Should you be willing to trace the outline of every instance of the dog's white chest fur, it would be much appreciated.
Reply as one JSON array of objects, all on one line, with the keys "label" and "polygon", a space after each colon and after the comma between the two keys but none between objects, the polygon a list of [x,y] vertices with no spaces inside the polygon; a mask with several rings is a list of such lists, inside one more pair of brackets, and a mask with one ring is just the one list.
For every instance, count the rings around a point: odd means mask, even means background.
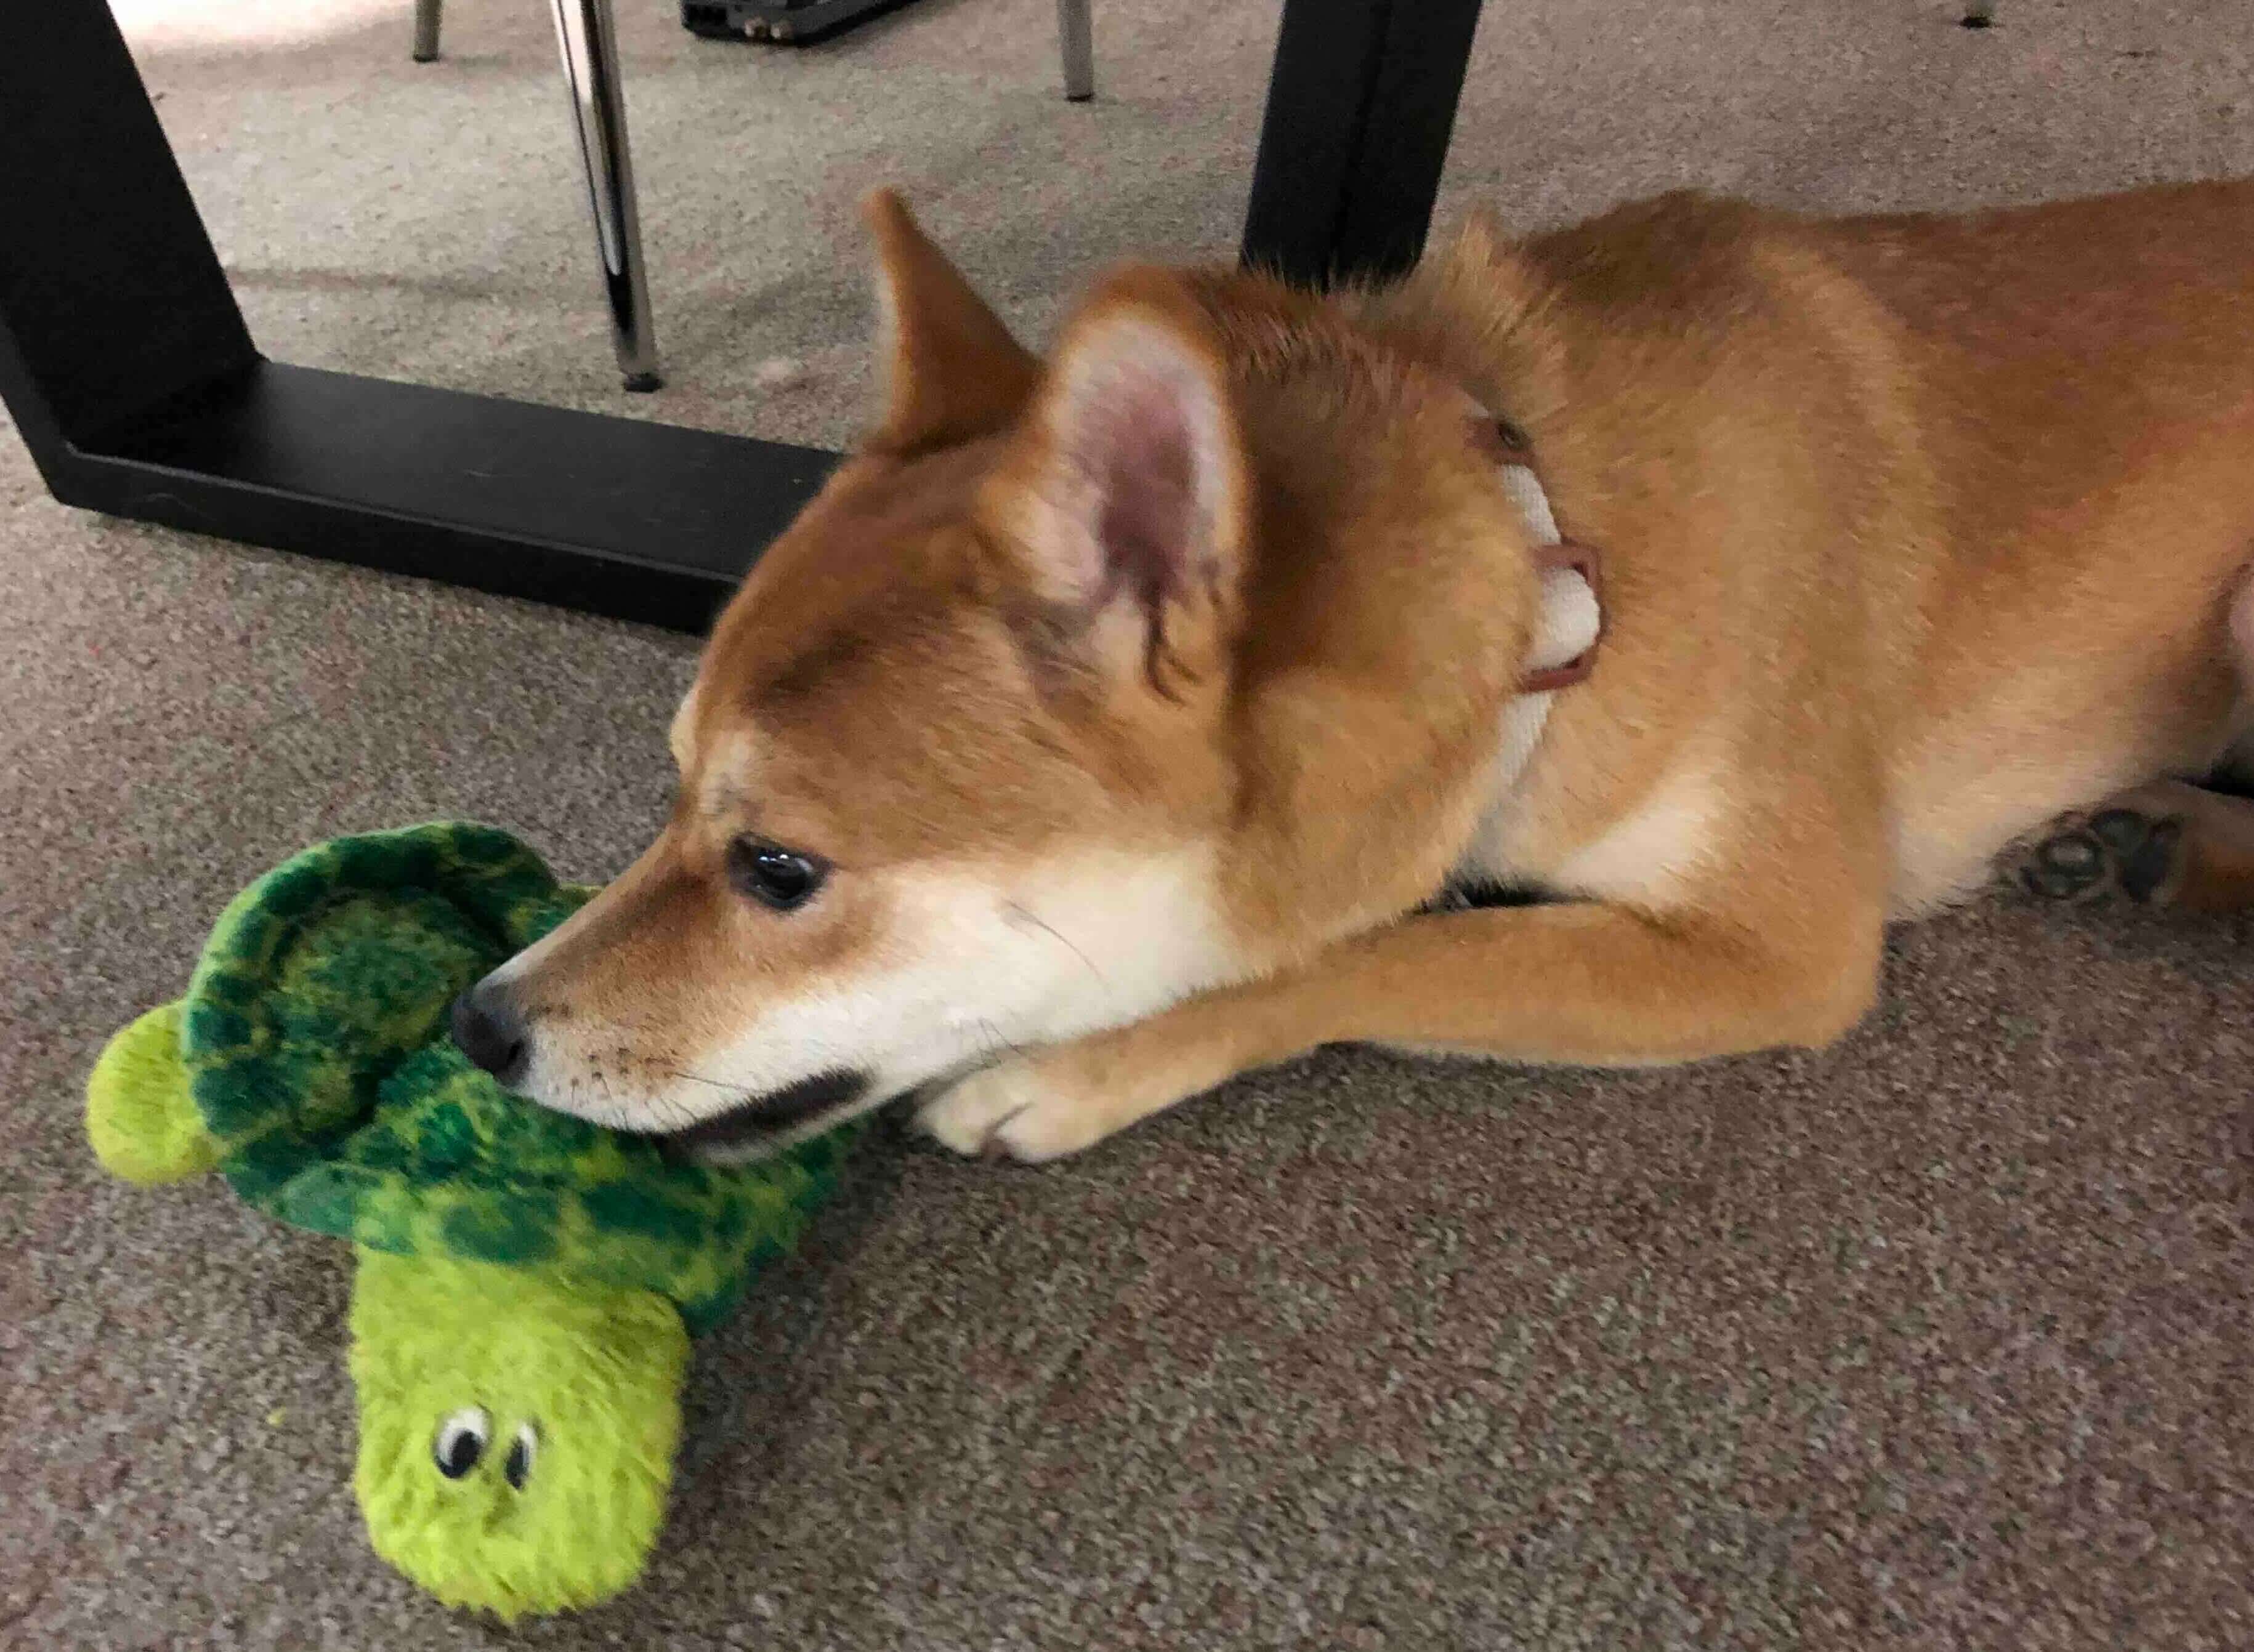
[{"label": "dog's white chest fur", "polygon": [[[1727,806],[1714,765],[1692,758],[1670,771],[1636,806],[1594,838],[1554,861],[1538,864],[1527,861],[1517,841],[1520,824],[1513,792],[1496,794],[1462,863],[1459,882],[1536,886],[1557,894],[1653,906],[1670,906],[1711,871]],[[1506,731],[1502,769],[1508,766],[1513,734]]]},{"label": "dog's white chest fur", "polygon": [[1711,766],[1688,762],[1670,773],[1642,803],[1595,839],[1570,854],[1550,876],[1563,892],[1659,905],[1670,904],[1708,869],[1724,808],[1723,793]]}]

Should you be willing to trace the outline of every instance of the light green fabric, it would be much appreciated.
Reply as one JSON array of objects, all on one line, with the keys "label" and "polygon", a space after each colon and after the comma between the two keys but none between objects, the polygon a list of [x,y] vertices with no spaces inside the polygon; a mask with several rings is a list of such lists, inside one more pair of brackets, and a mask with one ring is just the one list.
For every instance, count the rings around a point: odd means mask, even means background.
[{"label": "light green fabric", "polygon": [[147,1012],[111,1039],[97,1061],[88,1082],[86,1119],[90,1144],[104,1168],[122,1180],[142,1184],[158,1184],[206,1172],[217,1166],[220,1152],[195,1109],[178,1050],[180,1005],[177,1002]]},{"label": "light green fabric", "polygon": [[[690,1345],[679,1313],[659,1294],[564,1280],[545,1269],[396,1256],[361,1248],[352,1315],[351,1368],[360,1417],[355,1489],[375,1550],[446,1605],[486,1608],[505,1619],[584,1606],[617,1593],[638,1576],[662,1522],[680,1421],[679,1393]],[[446,1420],[467,1410],[485,1418],[485,1444],[467,1473],[450,1477],[434,1457]],[[522,1430],[531,1442],[521,1486],[507,1472]]]}]

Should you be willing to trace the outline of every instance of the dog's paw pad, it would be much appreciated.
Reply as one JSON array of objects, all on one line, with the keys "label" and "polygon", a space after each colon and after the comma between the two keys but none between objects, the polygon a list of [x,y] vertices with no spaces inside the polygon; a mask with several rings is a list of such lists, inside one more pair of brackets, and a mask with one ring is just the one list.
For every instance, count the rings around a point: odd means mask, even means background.
[{"label": "dog's paw pad", "polygon": [[2101,899],[2117,892],[2140,905],[2164,901],[2180,868],[2183,822],[2175,817],[2154,817],[2133,809],[2117,807],[2104,809],[2084,819],[2062,821],[2019,859],[2018,881],[2027,892],[2046,900],[2069,901]]},{"label": "dog's paw pad", "polygon": [[2148,904],[2160,900],[2171,887],[2180,865],[2184,823],[2180,819],[2166,818],[2152,821],[2146,838],[2120,858],[2118,875],[2123,890],[2134,900]]},{"label": "dog's paw pad", "polygon": [[2076,829],[2058,832],[2035,845],[2021,871],[2022,881],[2030,892],[2048,900],[2071,900],[2091,891],[2104,879],[2108,869],[2104,845],[2091,833]]},{"label": "dog's paw pad", "polygon": [[2141,846],[2151,834],[2152,822],[2149,817],[2135,810],[2123,808],[2110,808],[2093,815],[2088,822],[2088,832],[2105,847],[2118,853],[2125,854]]}]

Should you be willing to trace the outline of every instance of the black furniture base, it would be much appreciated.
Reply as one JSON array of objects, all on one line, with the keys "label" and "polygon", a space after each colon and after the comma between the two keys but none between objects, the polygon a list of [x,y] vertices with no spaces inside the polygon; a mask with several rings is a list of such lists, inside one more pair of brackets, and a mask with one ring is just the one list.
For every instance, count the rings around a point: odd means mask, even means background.
[{"label": "black furniture base", "polygon": [[[756,555],[818,486],[836,457],[826,452],[270,362],[256,348],[126,46],[102,0],[0,5],[0,152],[18,158],[0,178],[0,393],[55,498],[114,515],[689,630],[700,630]],[[1243,256],[1299,280],[1401,266],[1422,244],[1478,0],[1288,0],[1254,185]]]},{"label": "black furniture base", "polygon": [[753,551],[776,536],[822,482],[837,456],[818,450],[262,361],[74,457],[71,501],[116,514],[687,631],[702,631],[740,579]]},{"label": "black furniture base", "polygon": [[683,26],[703,38],[739,38],[779,44],[804,45],[831,37],[872,18],[912,4],[914,0],[682,0],[681,12]]}]

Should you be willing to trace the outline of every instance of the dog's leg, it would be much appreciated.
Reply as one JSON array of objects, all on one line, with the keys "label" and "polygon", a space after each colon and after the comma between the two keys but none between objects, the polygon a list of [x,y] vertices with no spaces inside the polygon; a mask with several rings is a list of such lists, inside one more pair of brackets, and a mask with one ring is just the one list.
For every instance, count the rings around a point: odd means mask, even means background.
[{"label": "dog's leg", "polygon": [[[2094,900],[2118,895],[2139,904],[2191,911],[2228,911],[2254,906],[2254,801],[2177,780],[2160,780],[2124,793],[2053,822],[2026,846],[2005,857],[2000,868],[2007,878],[2040,898],[2068,901]],[[2239,669],[2244,704],[2254,704],[2254,570],[2242,576],[2228,612],[2227,634]],[[2244,759],[2244,737],[2231,757]]]},{"label": "dog's leg", "polygon": [[1242,1072],[1334,1041],[1368,1041],[1534,1062],[1627,1066],[1682,1061],[1785,1044],[1824,1044],[1843,1032],[1866,1011],[1875,990],[1883,921],[1877,903],[1845,899],[1831,912],[1804,912],[1790,934],[1772,936],[1708,920],[1662,920],[1593,903],[1487,909],[1416,918],[1340,944],[1303,969],[1191,1000],[1142,1023],[1032,1054],[970,1076],[925,1102],[919,1122],[951,1148],[1039,1161],[1074,1151]]},{"label": "dog's leg", "polygon": [[2233,910],[2254,906],[2254,800],[2231,796],[2180,781],[2161,781],[2135,789],[2056,822],[2009,868],[2026,891],[2044,899],[2080,901],[2119,895],[2138,904],[2199,912]]}]

